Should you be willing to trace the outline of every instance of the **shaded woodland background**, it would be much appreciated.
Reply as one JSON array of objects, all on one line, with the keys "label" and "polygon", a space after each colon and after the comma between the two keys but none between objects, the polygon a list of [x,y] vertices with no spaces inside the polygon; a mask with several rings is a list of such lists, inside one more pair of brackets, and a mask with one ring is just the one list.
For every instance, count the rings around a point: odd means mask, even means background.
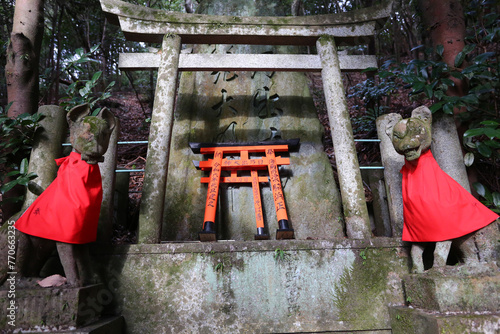
[{"label": "shaded woodland background", "polygon": [[[376,138],[375,119],[383,113],[398,112],[406,118],[415,107],[425,104],[434,112],[443,112],[454,115],[462,139],[465,158],[477,196],[493,210],[500,211],[500,161],[499,70],[500,2],[491,0],[438,0],[442,8],[427,0],[395,0],[392,18],[382,27],[373,43],[340,50],[349,54],[377,54],[380,68],[374,72],[344,74],[344,82],[356,138]],[[36,110],[39,105],[50,104],[62,105],[67,109],[85,102],[91,103],[93,109],[108,107],[121,121],[120,141],[147,140],[157,72],[122,72],[117,68],[118,54],[124,52],[145,52],[160,45],[127,42],[118,27],[111,24],[105,19],[98,0],[17,0],[18,8],[25,3],[38,6],[43,30],[39,40],[32,55],[27,52],[20,54],[33,75],[35,88],[21,95],[28,97],[33,105],[24,109],[15,104],[7,89],[15,85],[8,81],[13,70],[9,68],[14,53],[15,7],[13,0],[0,0],[0,104],[2,112],[0,116],[0,183],[2,195],[2,222],[17,209],[28,180],[35,176],[26,173],[26,163],[37,122]],[[312,15],[343,12],[376,4],[376,0],[271,0],[288,15]],[[129,187],[129,223],[117,226],[115,242],[133,241],[135,217],[137,213],[143,176],[141,172],[131,172]],[[324,146],[335,172],[335,162],[323,97],[321,75],[307,74],[319,117],[325,128]],[[201,1],[230,5],[230,0],[129,0],[134,4],[174,11],[194,12]],[[147,146],[143,144],[119,145],[118,169],[142,169],[145,163]],[[380,165],[377,143],[358,143],[360,165]],[[443,30],[444,23],[456,28]],[[312,46],[307,52],[316,53]],[[367,201],[371,193],[367,188]]]}]

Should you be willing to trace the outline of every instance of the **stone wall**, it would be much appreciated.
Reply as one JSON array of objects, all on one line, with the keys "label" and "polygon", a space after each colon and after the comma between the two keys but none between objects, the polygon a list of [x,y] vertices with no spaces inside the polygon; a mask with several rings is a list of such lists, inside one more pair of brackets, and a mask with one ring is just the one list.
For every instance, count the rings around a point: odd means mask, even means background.
[{"label": "stone wall", "polygon": [[107,288],[113,295],[113,299],[102,298],[108,312],[121,313],[126,319],[128,333],[257,333],[312,332],[366,330],[375,333],[390,333],[389,305],[404,305],[404,298],[401,279],[408,271],[408,260],[407,251],[398,240],[389,238],[377,238],[370,240],[312,240],[198,243],[172,243],[156,245],[130,245],[95,250],[100,267],[105,269]]}]

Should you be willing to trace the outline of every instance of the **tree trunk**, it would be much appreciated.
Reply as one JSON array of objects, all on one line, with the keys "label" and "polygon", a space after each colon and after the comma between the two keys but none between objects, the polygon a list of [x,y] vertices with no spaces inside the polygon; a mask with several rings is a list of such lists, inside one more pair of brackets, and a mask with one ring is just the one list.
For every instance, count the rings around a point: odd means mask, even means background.
[{"label": "tree trunk", "polygon": [[[453,67],[456,56],[465,47],[465,21],[464,12],[460,0],[448,0],[444,1],[428,0],[419,0],[420,10],[421,10],[423,22],[434,46],[443,45],[444,49],[443,55],[443,59],[449,66]],[[447,95],[454,96],[464,96],[466,88],[464,81],[451,77],[450,78],[455,82],[455,86],[449,88]]]},{"label": "tree trunk", "polygon": [[[39,56],[43,32],[43,12],[44,0],[18,0],[15,7],[11,37],[7,50],[7,61],[5,69],[8,103],[12,103],[8,111],[8,117],[14,117],[25,113],[34,114],[38,108],[39,86]],[[10,217],[20,209],[20,205],[12,204],[3,206],[3,216],[5,220]],[[21,196],[24,190],[23,187],[16,186],[2,196],[4,200]],[[18,165],[23,157],[19,156],[13,158]]]},{"label": "tree trunk", "polygon": [[[448,0],[444,1],[426,0],[419,0],[419,4],[421,13],[426,13],[421,15],[424,25],[429,34],[433,46],[443,45],[444,49],[443,54],[443,61],[451,67],[455,67],[455,59],[459,52],[462,51],[465,45],[465,18],[463,9],[460,0]],[[475,195],[474,188],[470,186],[473,182],[477,180],[476,169],[470,168],[466,171],[460,168],[456,169],[457,172],[443,168],[444,162],[438,159],[438,162],[447,173]],[[455,85],[448,88],[446,94],[450,96],[464,96],[467,91],[466,81],[450,76],[449,78],[454,81]],[[461,148],[462,146],[463,133],[468,129],[461,123],[456,116],[455,121]],[[441,125],[435,125],[434,131],[444,131],[448,134],[451,129],[449,127],[445,130],[440,128],[445,126],[446,115],[438,118],[443,120]],[[466,111],[465,107],[463,108],[456,108],[454,111],[455,115]],[[441,149],[443,152],[447,151],[449,144],[445,144]],[[467,172],[469,184],[466,184],[465,175]],[[447,156],[445,160],[451,160]],[[440,150],[433,147],[436,151]],[[461,161],[460,158],[455,161]],[[457,176],[459,172],[461,176]]]},{"label": "tree trunk", "polygon": [[39,54],[43,33],[43,0],[17,0],[15,8],[11,38],[7,51],[6,78],[7,86],[8,102],[13,104],[7,113],[11,118],[24,113],[28,113],[32,114],[36,112],[38,105],[38,84],[39,62]]}]

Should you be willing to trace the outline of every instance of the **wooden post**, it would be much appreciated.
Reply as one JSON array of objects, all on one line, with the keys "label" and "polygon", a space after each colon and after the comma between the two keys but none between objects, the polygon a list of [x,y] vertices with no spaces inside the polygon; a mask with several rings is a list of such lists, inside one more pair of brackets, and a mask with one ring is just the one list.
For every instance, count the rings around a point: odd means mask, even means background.
[{"label": "wooden post", "polygon": [[217,148],[214,154],[213,166],[210,175],[210,179],[208,187],[204,219],[203,227],[203,231],[199,235],[201,241],[216,241],[215,220],[217,204],[219,185],[222,166],[223,150]]}]

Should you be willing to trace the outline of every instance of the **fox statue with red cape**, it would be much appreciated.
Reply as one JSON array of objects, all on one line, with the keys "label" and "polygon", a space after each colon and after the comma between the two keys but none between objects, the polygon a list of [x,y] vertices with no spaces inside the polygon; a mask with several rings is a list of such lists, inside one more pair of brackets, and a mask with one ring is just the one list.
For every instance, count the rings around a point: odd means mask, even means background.
[{"label": "fox statue with red cape", "polygon": [[482,204],[457,182],[442,170],[434,158],[430,149],[431,141],[431,128],[432,118],[430,110],[424,106],[413,110],[411,118],[401,120],[393,127],[392,140],[396,152],[405,156],[405,165],[401,168],[402,178],[403,210],[404,222],[402,240],[412,242],[412,256],[415,272],[423,272],[423,266],[420,259],[425,242],[437,242],[434,258],[434,266],[445,266],[452,240],[460,239],[459,245],[463,254],[465,263],[478,260],[472,233],[488,225],[497,219],[499,216]]},{"label": "fox statue with red cape", "polygon": [[82,105],[74,108],[68,113],[67,118],[70,130],[70,139],[73,149],[69,156],[55,160],[59,168],[56,178],[22,215],[15,223],[15,228],[31,237],[36,237],[55,241],[68,282],[72,285],[84,285],[82,279],[84,268],[78,268],[74,256],[82,252],[82,245],[96,241],[97,231],[102,199],[102,182],[98,162],[104,161],[103,155],[107,150],[111,133],[115,125],[115,118],[107,109],[103,109],[97,116],[89,116],[89,105]]}]

